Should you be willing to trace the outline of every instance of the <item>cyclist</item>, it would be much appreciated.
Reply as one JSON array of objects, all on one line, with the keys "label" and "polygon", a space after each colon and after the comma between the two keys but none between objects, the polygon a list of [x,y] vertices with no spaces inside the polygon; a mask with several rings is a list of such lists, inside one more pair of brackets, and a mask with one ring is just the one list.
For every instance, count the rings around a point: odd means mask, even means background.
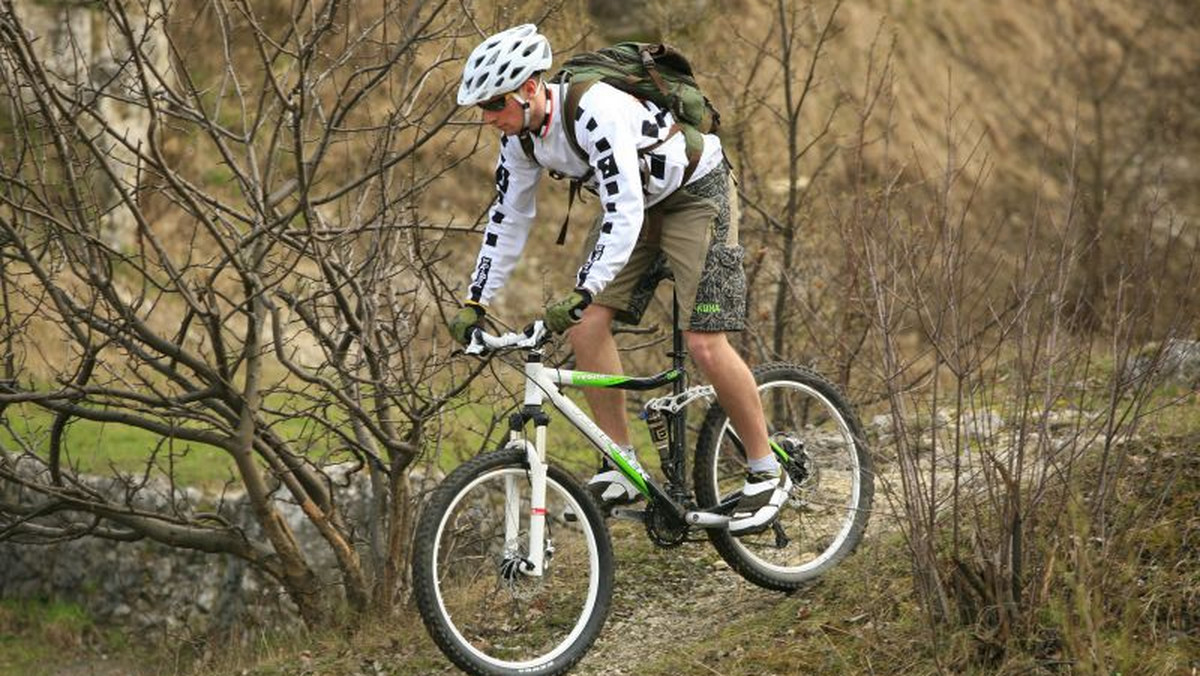
[{"label": "cyclist", "polygon": [[[745,318],[745,278],[737,235],[736,195],[719,138],[706,134],[700,160],[690,167],[683,136],[669,111],[599,82],[584,92],[572,120],[559,114],[568,84],[546,83],[541,77],[553,62],[550,42],[530,23],[488,37],[468,56],[457,98],[459,105],[480,107],[483,121],[503,134],[495,176],[497,193],[471,277],[465,306],[450,320],[451,335],[464,345],[485,315],[487,304],[504,283],[522,251],[536,212],[536,188],[544,168],[572,177],[586,177],[585,188],[598,195],[602,210],[590,233],[572,291],[544,308],[544,321],[553,332],[566,332],[581,370],[620,374],[621,366],[611,328],[614,319],[637,324],[666,270],[673,274],[687,349],[711,385],[747,450],[749,470],[729,527],[734,536],[765,530],[774,522],[792,484],[769,448],[764,416],[751,371],[730,344],[725,333],[743,329]],[[598,424],[636,464],[625,414],[624,393],[619,389],[586,389],[584,394]],[[589,491],[607,508],[636,501],[642,496],[626,477],[606,462],[589,482]],[[586,163],[572,150],[563,126],[573,124],[576,140],[589,157]]]}]

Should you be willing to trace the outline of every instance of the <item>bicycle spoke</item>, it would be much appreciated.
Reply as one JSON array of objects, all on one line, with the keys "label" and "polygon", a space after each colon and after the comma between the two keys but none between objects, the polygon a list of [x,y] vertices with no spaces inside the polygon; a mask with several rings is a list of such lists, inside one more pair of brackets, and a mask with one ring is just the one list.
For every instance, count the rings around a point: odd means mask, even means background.
[{"label": "bicycle spoke", "polygon": [[[478,658],[512,669],[544,659],[566,649],[581,631],[596,602],[595,577],[599,574],[595,533],[581,523],[547,517],[545,536],[547,548],[553,547],[553,555],[546,558],[542,576],[530,575],[523,567],[529,556],[530,487],[527,472],[520,467],[498,470],[473,481],[448,508],[437,541],[435,576],[440,612],[461,645]],[[555,482],[547,482],[546,506],[548,515],[583,512],[582,504]]]},{"label": "bicycle spoke", "polygon": [[[850,551],[859,538],[871,497],[869,459],[859,443],[858,421],[848,414],[834,388],[811,371],[783,364],[766,367],[768,378],[758,386],[772,442],[784,447],[790,459],[782,464],[793,480],[791,495],[780,510],[777,525],[761,533],[734,538],[723,532],[712,531],[710,538],[730,565],[756,583],[772,588],[789,589],[814,576]],[[709,416],[702,448],[704,464],[698,459],[695,481],[703,506],[724,505],[735,499],[743,484],[746,470],[746,450],[720,410],[718,417]]]}]

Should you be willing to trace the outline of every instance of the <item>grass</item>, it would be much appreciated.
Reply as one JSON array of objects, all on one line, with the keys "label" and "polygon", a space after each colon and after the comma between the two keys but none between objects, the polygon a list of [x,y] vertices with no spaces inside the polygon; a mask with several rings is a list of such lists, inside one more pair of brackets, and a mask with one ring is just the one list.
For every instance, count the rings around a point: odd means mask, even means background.
[{"label": "grass", "polygon": [[925,638],[914,615],[919,615],[907,583],[907,560],[900,537],[891,536],[868,543],[816,584],[768,604],[758,613],[732,613],[714,633],[673,651],[654,656],[639,673],[656,676],[683,673],[698,673],[696,664],[706,665],[724,676],[776,674],[912,673],[879,667],[890,664],[899,668],[906,659],[916,663],[929,654],[921,647]]},{"label": "grass", "polygon": [[[691,618],[673,608],[689,596],[693,582],[711,574],[718,556],[703,542],[674,550],[660,550],[646,540],[639,525],[616,521],[613,525],[617,559],[616,614],[643,604],[656,604],[677,623],[702,622],[711,630],[689,640],[677,640],[672,649],[643,654],[635,672],[643,676],[675,676],[682,673],[717,673],[725,676],[812,673],[867,673],[873,665],[879,673],[902,673],[877,669],[890,659],[915,665],[928,658],[929,650],[920,648],[925,640],[906,581],[906,560],[899,537],[873,543],[813,587],[791,596],[760,594],[739,581],[736,596],[753,598],[755,612],[743,612],[734,601],[726,618]],[[348,635],[332,631],[313,635],[277,637],[257,656],[253,650],[226,653],[193,672],[198,676],[240,673],[250,676],[282,676],[286,674],[458,674],[432,643],[412,608],[406,608],[386,622],[370,622]],[[619,666],[585,662],[578,671]],[[887,633],[896,626],[904,629],[898,636]],[[608,624],[617,622],[620,615],[613,615]]]},{"label": "grass", "polygon": [[[177,483],[197,486],[218,485],[232,476],[233,464],[224,451],[210,446],[188,442],[164,440],[154,433],[133,426],[76,419],[68,424],[64,437],[64,463],[76,467],[81,473],[96,474],[144,472],[147,460],[157,449],[155,463],[161,472],[173,471]],[[7,408],[4,418],[7,425],[0,429],[0,447],[9,451],[29,446],[42,457],[48,457],[53,413],[25,403]]]},{"label": "grass", "polygon": [[[98,624],[81,608],[75,604],[40,600],[0,600],[0,676],[49,676],[62,673],[72,665],[84,663],[90,664],[88,673],[134,673],[133,664],[142,661],[147,647],[131,641],[128,635],[119,629]],[[95,669],[95,665],[111,660],[114,671]]]},{"label": "grass", "polygon": [[[234,463],[224,450],[204,444],[168,439],[134,426],[75,418],[69,423],[64,438],[64,463],[85,474],[144,473],[147,462],[153,454],[157,476],[173,475],[176,484],[214,489],[236,477]],[[443,472],[449,472],[481,449],[489,450],[499,447],[507,434],[507,423],[503,422],[493,429],[490,441],[484,444],[484,435],[497,411],[489,404],[477,402],[464,402],[456,405],[430,426],[430,435],[440,434],[440,442],[428,451],[427,461],[432,462]],[[4,417],[5,426],[0,426],[0,449],[15,451],[28,447],[43,457],[48,457],[50,433],[55,414],[31,404],[17,404],[6,408]],[[550,459],[579,475],[589,474],[598,462],[597,450],[560,414],[551,410],[552,420],[548,441]],[[272,418],[273,429],[285,439],[293,440],[297,449],[318,462],[350,459],[333,453],[334,441],[303,416],[286,416],[287,402],[271,401],[272,409],[281,412]],[[644,466],[656,472],[659,464],[644,424],[631,416],[630,430]],[[571,390],[572,397],[582,404],[582,396],[578,390]]]},{"label": "grass", "polygon": [[[1185,673],[1200,666],[1200,618],[1193,609],[1200,594],[1200,579],[1196,575],[1194,543],[1200,532],[1194,509],[1200,490],[1196,463],[1188,458],[1196,446],[1197,394],[1167,390],[1163,395],[1182,404],[1165,409],[1146,430],[1158,435],[1131,452],[1131,473],[1124,477],[1113,523],[1128,531],[1128,549],[1090,564],[1105,574],[1086,578],[1060,566],[1046,583],[1060,592],[1030,616],[1031,626],[992,662],[979,662],[979,639],[968,626],[943,626],[935,638],[911,586],[911,562],[903,538],[893,533],[874,537],[817,584],[798,593],[739,608],[736,598],[718,623],[677,610],[673,623],[705,622],[705,633],[680,640],[671,649],[648,652],[638,664],[638,673],[650,676],[684,673],[755,674],[925,673],[1012,674],[1074,670],[1081,650],[1096,649],[1106,656],[1104,664],[1123,673]],[[199,647],[194,674],[246,673],[251,676],[454,673],[426,635],[414,608],[404,607],[388,618],[372,618],[353,630],[341,626],[314,633],[260,635],[251,645]],[[87,654],[119,644],[71,606],[0,606],[0,671],[36,675],[57,641],[62,653]],[[638,526],[622,522],[614,525],[618,562],[618,595],[628,607],[647,597],[661,605],[688,598],[687,582],[706,576],[718,557],[703,543],[665,552],[648,543]],[[157,439],[137,430],[80,421],[72,425],[67,438],[74,457],[103,467],[123,463],[140,468]],[[425,459],[444,470],[451,469],[480,447],[496,410],[474,401],[457,406],[439,421],[444,440]],[[550,457],[584,477],[595,464],[595,452],[561,415],[551,410]],[[193,447],[175,466],[201,482],[213,480],[225,455],[215,449]],[[12,407],[6,415],[16,431],[44,442],[52,419]],[[658,463],[642,423],[630,421],[643,464],[656,468]],[[1096,630],[1087,635],[1078,632],[1081,608],[1101,614]],[[303,437],[304,429],[298,420],[286,433]]]}]

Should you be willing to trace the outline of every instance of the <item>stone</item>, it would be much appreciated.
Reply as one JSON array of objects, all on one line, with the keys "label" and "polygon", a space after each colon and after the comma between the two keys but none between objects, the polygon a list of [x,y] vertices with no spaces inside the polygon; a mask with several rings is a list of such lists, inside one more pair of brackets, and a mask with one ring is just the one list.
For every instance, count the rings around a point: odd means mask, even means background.
[{"label": "stone", "polygon": [[991,410],[969,410],[959,419],[967,436],[977,441],[988,441],[995,438],[1004,426],[1004,420],[999,414]]},{"label": "stone", "polygon": [[1131,360],[1125,371],[1124,376],[1131,380],[1149,377],[1169,383],[1195,388],[1200,386],[1200,340],[1169,339],[1165,343],[1148,345],[1143,348],[1138,356]]},{"label": "stone", "polygon": [[[80,604],[99,622],[111,621],[145,630],[176,630],[185,627],[192,631],[227,629],[240,623],[286,627],[300,623],[294,608],[276,583],[236,558],[170,547],[152,541],[116,542],[86,537],[48,545],[29,545],[6,541],[0,542],[0,599],[52,598]],[[151,481],[145,485],[134,502],[141,509],[169,512],[173,507],[185,516],[200,505],[217,505],[222,516],[245,527],[249,537],[262,537],[244,494],[206,495],[194,489],[173,491],[167,483]],[[367,472],[339,466],[330,468],[338,480],[333,483],[339,505],[354,533],[367,534],[365,522],[370,516],[372,490]],[[292,501],[277,498],[275,505],[294,531],[301,546],[322,580],[337,582],[339,573],[335,559],[321,536]],[[112,477],[81,477],[82,482],[98,492],[125,497],[127,481]],[[46,475],[44,464],[0,454],[0,460],[30,480]],[[38,502],[41,497],[11,484],[0,484],[0,492],[6,500]],[[424,487],[441,479],[441,472],[421,473],[412,484]],[[356,540],[355,546],[366,547],[368,543]]]}]

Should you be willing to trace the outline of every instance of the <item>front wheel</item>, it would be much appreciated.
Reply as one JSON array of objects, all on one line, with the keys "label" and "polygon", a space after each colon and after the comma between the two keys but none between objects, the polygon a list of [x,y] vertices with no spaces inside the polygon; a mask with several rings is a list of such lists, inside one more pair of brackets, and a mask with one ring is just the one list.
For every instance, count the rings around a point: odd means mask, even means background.
[{"label": "front wheel", "polygon": [[[724,529],[709,529],[709,539],[728,565],[748,580],[765,588],[785,591],[795,589],[825,572],[850,553],[862,538],[873,499],[873,471],[859,420],[836,387],[811,369],[776,362],[753,369],[771,440],[789,454],[790,460],[780,462],[793,479],[793,487],[775,526],[761,533],[734,538]],[[693,479],[700,508],[707,510],[727,511],[740,492],[747,471],[746,452],[720,406],[710,407],[699,435]]]},{"label": "front wheel", "polygon": [[608,531],[598,508],[580,485],[561,469],[550,466],[546,483],[544,574],[531,576],[522,564],[528,560],[531,485],[525,450],[508,448],[478,456],[452,472],[434,492],[422,512],[415,536],[413,567],[414,592],[420,614],[432,638],[447,657],[466,672],[480,675],[561,674],[575,664],[595,641],[606,619],[613,589],[613,557]]}]

